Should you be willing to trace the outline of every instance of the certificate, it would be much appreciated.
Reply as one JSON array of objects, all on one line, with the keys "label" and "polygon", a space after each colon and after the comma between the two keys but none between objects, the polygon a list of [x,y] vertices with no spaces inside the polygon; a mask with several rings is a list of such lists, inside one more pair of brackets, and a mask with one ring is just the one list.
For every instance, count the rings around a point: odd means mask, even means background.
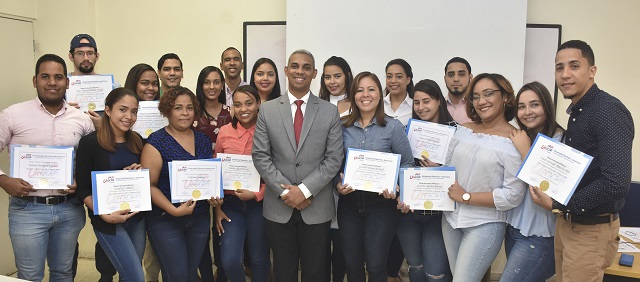
[{"label": "certificate", "polygon": [[105,99],[111,90],[113,90],[114,80],[113,75],[86,75],[82,76],[69,76],[69,87],[66,92],[66,99],[70,102],[77,102],[81,110],[86,112],[87,110],[98,111],[103,111],[105,107]]},{"label": "certificate", "polygon": [[411,146],[413,157],[421,159],[423,154],[435,163],[445,164],[448,147],[457,127],[449,126],[410,118],[406,131],[409,142]]},{"label": "certificate", "polygon": [[566,205],[573,194],[576,188],[593,158],[590,156],[552,139],[542,134],[538,134],[526,158],[517,175],[517,177],[532,186],[537,186],[555,200],[564,205]]},{"label": "certificate", "polygon": [[400,185],[401,189],[400,196],[401,201],[408,205],[414,210],[428,210],[451,211],[455,210],[455,202],[448,195],[448,189],[455,181],[455,167],[423,167],[421,168],[411,168],[401,169],[400,176]]},{"label": "certificate", "polygon": [[252,156],[250,155],[224,154],[220,153],[216,156],[221,159],[222,165],[222,181],[224,190],[229,190],[246,189],[253,192],[259,192],[260,188],[260,176],[253,164]]},{"label": "certificate", "polygon": [[93,209],[94,215],[109,214],[115,211],[129,209],[132,211],[147,211],[151,210],[151,200],[149,174],[148,169],[143,169],[139,170],[125,170],[103,171],[91,171],[92,183]]},{"label": "certificate", "polygon": [[394,191],[397,183],[398,174],[401,156],[397,154],[348,148],[345,164],[343,183],[347,183],[352,189],[378,193],[382,193],[386,189],[391,192]]},{"label": "certificate", "polygon": [[177,161],[169,162],[171,201],[174,203],[184,202],[191,199],[195,201],[202,200],[206,200],[212,197],[223,197],[221,178],[221,159],[205,159],[203,160]]},{"label": "certificate", "polygon": [[159,101],[140,101],[137,115],[137,119],[132,128],[133,130],[137,132],[145,139],[152,133],[168,125],[168,121],[167,118],[163,117],[158,108]]},{"label": "certificate", "polygon": [[19,145],[10,145],[11,157],[11,164],[10,169],[11,177],[23,179],[32,185],[34,189],[68,189],[67,185],[73,184],[74,162],[74,148],[71,146],[41,146]]}]

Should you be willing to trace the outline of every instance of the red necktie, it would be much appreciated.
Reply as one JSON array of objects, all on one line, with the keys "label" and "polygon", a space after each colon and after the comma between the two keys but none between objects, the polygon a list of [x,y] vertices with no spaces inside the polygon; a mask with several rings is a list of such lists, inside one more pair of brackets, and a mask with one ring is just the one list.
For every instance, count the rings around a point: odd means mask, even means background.
[{"label": "red necktie", "polygon": [[295,113],[294,122],[294,128],[296,143],[296,145],[298,145],[300,137],[303,121],[303,116],[302,112],[301,107],[304,101],[302,100],[297,100],[294,102],[297,106],[297,109]]}]

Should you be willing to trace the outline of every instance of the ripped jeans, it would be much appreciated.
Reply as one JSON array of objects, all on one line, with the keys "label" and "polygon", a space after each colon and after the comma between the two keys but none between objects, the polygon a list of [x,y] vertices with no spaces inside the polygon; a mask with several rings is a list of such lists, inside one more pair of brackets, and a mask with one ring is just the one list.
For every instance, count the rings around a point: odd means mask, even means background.
[{"label": "ripped jeans", "polygon": [[508,224],[505,234],[505,249],[507,257],[507,263],[500,280],[506,282],[516,282],[543,281],[549,278],[555,274],[554,243],[554,237],[525,236],[520,233],[520,230]]},{"label": "ripped jeans", "polygon": [[425,214],[421,211],[417,211],[401,214],[397,232],[398,237],[409,266],[410,282],[435,281],[452,281],[452,277],[443,239],[441,221],[442,214]]}]

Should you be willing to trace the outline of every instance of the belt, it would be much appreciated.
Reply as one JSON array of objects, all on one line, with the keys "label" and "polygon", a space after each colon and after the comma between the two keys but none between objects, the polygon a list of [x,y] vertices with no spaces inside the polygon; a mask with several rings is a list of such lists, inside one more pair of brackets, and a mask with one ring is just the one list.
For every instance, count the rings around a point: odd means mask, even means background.
[{"label": "belt", "polygon": [[609,223],[614,221],[618,219],[620,214],[614,213],[603,215],[594,216],[580,215],[576,215],[564,212],[561,216],[570,223],[574,223],[588,225],[593,225]]},{"label": "belt", "polygon": [[418,214],[423,215],[437,215],[442,214],[442,211],[436,210],[426,210],[422,211],[417,211]]},{"label": "belt", "polygon": [[48,205],[55,205],[63,203],[70,199],[65,195],[62,195],[58,196],[46,196],[42,197],[36,196],[31,196],[18,197],[16,198],[20,199],[31,202]]}]

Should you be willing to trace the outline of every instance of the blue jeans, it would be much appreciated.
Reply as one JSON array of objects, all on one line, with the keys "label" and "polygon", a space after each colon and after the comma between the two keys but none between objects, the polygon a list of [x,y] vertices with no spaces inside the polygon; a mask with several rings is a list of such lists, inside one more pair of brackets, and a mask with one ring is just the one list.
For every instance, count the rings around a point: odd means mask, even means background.
[{"label": "blue jeans", "polygon": [[203,212],[198,214],[179,217],[174,217],[167,213],[160,215],[148,215],[146,219],[147,225],[147,229],[150,243],[160,266],[162,275],[162,280],[167,282],[180,281],[196,281],[197,277],[197,270],[210,230],[210,216],[209,212]]},{"label": "blue jeans", "polygon": [[223,212],[228,216],[231,222],[221,221],[225,232],[220,236],[221,259],[223,268],[228,279],[232,282],[241,281],[245,281],[244,262],[244,249],[245,237],[250,251],[249,256],[249,260],[251,268],[252,281],[267,281],[270,267],[269,248],[265,225],[265,220],[262,214],[262,202],[256,202],[255,200],[243,201],[237,197],[232,195],[226,195],[222,207]]},{"label": "blue jeans", "polygon": [[520,233],[520,230],[508,224],[505,236],[505,249],[507,257],[507,262],[500,281],[509,282],[522,282],[529,281],[534,282],[546,280],[555,274],[554,241],[554,237],[525,236]]},{"label": "blue jeans", "polygon": [[480,281],[496,257],[502,245],[506,224],[503,222],[491,222],[472,227],[453,229],[444,216],[442,218],[442,231],[451,270],[453,274],[453,282],[469,282]]},{"label": "blue jeans", "polygon": [[41,281],[44,276],[45,258],[48,264],[50,273],[48,281],[73,281],[72,267],[78,236],[86,221],[84,206],[75,197],[63,203],[52,205],[41,204],[11,196],[9,207],[9,232],[14,253],[16,266],[18,270],[18,278],[31,281]]},{"label": "blue jeans", "polygon": [[94,227],[94,232],[99,243],[108,258],[119,274],[120,281],[145,281],[144,273],[142,267],[142,259],[144,252],[146,240],[145,233],[145,223],[144,219],[131,219],[121,224],[116,224],[115,234],[109,234],[98,231]]},{"label": "blue jeans", "polygon": [[422,214],[422,210],[401,215],[397,232],[399,240],[409,265],[409,273],[411,282],[432,281],[452,281],[452,277],[446,252],[442,233],[441,220],[442,214]]},{"label": "blue jeans", "polygon": [[375,282],[387,282],[387,260],[391,242],[396,233],[397,223],[399,212],[396,208],[396,200],[386,200],[374,193],[357,191],[345,196],[340,196],[337,215],[346,267],[347,279],[351,282],[365,282],[365,262],[368,275],[368,281]]}]

